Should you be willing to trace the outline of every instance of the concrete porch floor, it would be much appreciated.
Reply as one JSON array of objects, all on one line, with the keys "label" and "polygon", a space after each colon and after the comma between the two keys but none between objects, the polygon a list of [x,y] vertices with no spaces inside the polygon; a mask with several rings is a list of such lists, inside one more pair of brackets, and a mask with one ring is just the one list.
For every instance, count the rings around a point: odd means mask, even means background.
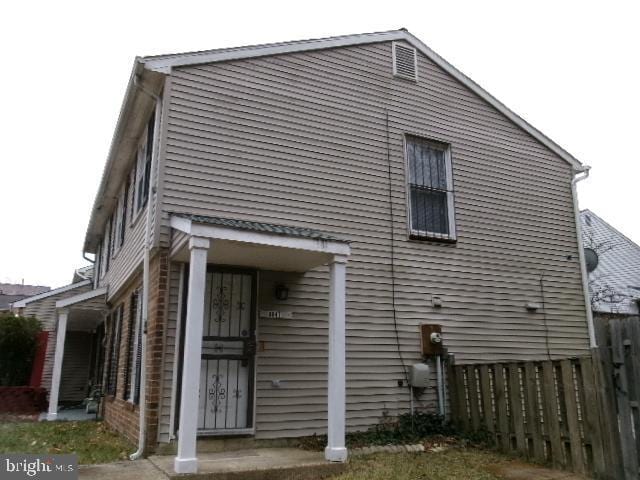
[{"label": "concrete porch floor", "polygon": [[326,462],[322,452],[313,452],[289,448],[264,448],[215,453],[198,453],[199,469],[197,474],[179,475],[173,471],[174,456],[155,456],[149,457],[149,461],[153,464],[169,478],[194,479],[203,480],[207,479],[226,480],[269,480],[273,479],[308,480],[321,479],[342,472],[346,464]]}]

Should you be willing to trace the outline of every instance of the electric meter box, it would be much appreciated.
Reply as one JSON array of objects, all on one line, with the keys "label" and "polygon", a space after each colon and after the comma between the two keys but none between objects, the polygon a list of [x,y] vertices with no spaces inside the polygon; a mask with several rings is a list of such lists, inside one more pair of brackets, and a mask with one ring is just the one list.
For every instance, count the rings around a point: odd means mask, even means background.
[{"label": "electric meter box", "polygon": [[421,349],[423,357],[428,357],[440,355],[444,354],[443,347],[442,329],[441,325],[433,324],[420,324],[420,333]]},{"label": "electric meter box", "polygon": [[429,365],[425,363],[418,363],[412,365],[410,369],[410,386],[417,388],[425,388],[429,387],[430,383],[430,377],[431,369]]}]

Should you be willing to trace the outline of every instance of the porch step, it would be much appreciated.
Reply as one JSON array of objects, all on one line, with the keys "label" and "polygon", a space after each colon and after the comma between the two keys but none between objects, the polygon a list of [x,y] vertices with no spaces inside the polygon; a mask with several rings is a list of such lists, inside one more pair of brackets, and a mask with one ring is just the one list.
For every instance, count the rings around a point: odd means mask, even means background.
[{"label": "porch step", "polygon": [[322,452],[313,452],[289,448],[265,448],[212,453],[198,453],[199,471],[194,474],[176,474],[173,470],[174,456],[153,456],[148,459],[171,479],[192,480],[318,480],[340,473],[346,468],[346,464],[326,462]]}]

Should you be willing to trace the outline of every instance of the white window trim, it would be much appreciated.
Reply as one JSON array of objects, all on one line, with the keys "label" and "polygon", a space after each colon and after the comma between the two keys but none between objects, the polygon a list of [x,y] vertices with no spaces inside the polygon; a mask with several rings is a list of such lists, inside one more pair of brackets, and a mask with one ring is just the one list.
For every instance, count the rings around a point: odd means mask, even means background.
[{"label": "white window trim", "polygon": [[[457,230],[455,220],[455,203],[452,162],[451,153],[451,146],[449,142],[438,140],[418,134],[410,133],[405,133],[403,140],[403,148],[405,163],[405,178],[406,200],[407,222],[407,229],[410,239],[415,239],[421,241],[437,240],[444,241],[457,241]],[[415,137],[434,144],[438,144],[445,147],[445,161],[447,188],[447,210],[449,226],[449,233],[445,235],[441,233],[422,230],[413,229],[412,221],[410,177],[409,170],[410,170],[408,150],[408,137]]]},{"label": "white window trim", "polygon": [[114,235],[113,242],[114,240],[114,247],[112,250],[112,259],[116,258],[121,248],[120,241],[120,235],[121,223],[123,222],[122,213],[122,204],[123,200],[124,192],[121,192],[117,203],[115,208]]},{"label": "white window trim", "polygon": [[[393,75],[399,78],[417,83],[419,78],[418,69],[418,56],[417,51],[414,47],[398,42],[392,42],[392,63]],[[404,75],[398,72],[396,66],[396,49],[398,45],[403,48],[413,50],[414,54],[414,62],[415,78]]]},{"label": "white window trim", "polygon": [[145,167],[147,152],[146,153],[147,145],[148,128],[146,126],[139,140],[136,152],[135,194],[133,200],[133,209],[135,219],[132,223],[136,221],[141,212],[145,210],[148,204],[148,198],[142,201],[142,206],[138,208],[138,197],[140,194],[140,181],[143,177],[145,171]]}]

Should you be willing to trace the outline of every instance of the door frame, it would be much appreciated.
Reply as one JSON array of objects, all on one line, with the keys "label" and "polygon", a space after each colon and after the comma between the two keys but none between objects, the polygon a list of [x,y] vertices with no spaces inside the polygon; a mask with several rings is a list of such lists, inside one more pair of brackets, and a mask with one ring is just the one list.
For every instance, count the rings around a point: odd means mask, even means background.
[{"label": "door frame", "polygon": [[[248,377],[250,398],[247,405],[247,418],[252,426],[242,429],[233,429],[203,431],[197,430],[197,437],[255,435],[257,397],[256,393],[257,373],[257,350],[253,356],[253,362],[249,363]],[[180,336],[176,351],[178,358],[178,370],[176,392],[174,429],[179,423],[182,385],[182,377],[184,354],[183,356],[185,338],[189,274],[188,262],[184,267],[183,284],[179,302],[181,306],[180,311]],[[207,264],[206,273],[228,273],[247,274],[251,276],[252,290],[251,294],[250,321],[253,328],[255,340],[257,346],[258,326],[258,308],[257,301],[258,297],[259,273],[257,269],[222,265]]]}]

